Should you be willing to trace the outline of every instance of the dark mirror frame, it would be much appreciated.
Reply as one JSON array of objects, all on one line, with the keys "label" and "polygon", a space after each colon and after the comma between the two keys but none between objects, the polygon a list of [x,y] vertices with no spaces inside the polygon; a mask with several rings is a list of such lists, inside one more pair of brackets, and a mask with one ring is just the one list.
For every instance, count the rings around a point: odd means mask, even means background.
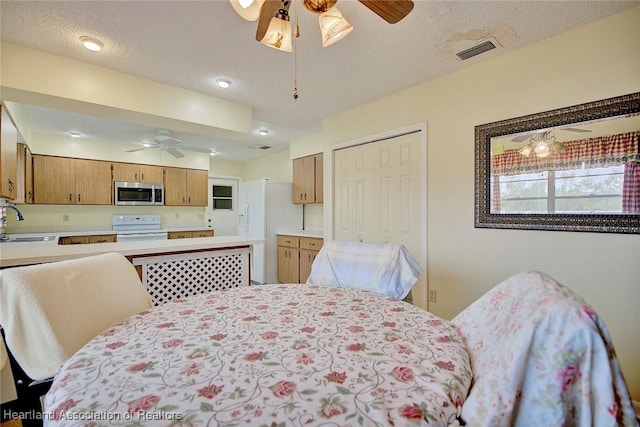
[{"label": "dark mirror frame", "polygon": [[491,214],[490,166],[491,162],[491,139],[495,137],[583,122],[634,113],[640,113],[640,92],[621,96],[500,121],[476,126],[475,131],[475,228],[495,228],[562,231],[597,232],[640,234],[640,215],[636,214]]}]

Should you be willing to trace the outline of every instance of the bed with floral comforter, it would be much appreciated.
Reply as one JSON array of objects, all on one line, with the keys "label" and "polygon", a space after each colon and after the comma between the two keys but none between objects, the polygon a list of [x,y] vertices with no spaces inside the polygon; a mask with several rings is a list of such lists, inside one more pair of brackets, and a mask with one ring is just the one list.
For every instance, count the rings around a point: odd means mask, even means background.
[{"label": "bed with floral comforter", "polygon": [[469,357],[462,339],[453,324],[421,309],[387,296],[367,291],[311,285],[266,285],[240,288],[176,300],[134,316],[98,336],[66,362],[45,399],[45,425],[85,426],[135,425],[270,426],[378,426],[455,425],[472,380]]}]

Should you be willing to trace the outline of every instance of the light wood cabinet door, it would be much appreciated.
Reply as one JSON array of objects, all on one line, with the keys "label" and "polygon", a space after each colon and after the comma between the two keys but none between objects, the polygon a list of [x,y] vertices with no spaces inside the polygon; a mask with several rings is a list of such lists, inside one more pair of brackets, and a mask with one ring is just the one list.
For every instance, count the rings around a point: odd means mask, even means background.
[{"label": "light wood cabinet door", "polygon": [[139,172],[140,182],[152,184],[162,184],[164,180],[163,168],[159,166],[149,165],[139,165]]},{"label": "light wood cabinet door", "polygon": [[294,248],[281,246],[278,249],[278,281],[281,283],[299,283],[299,262],[300,252],[298,248]]},{"label": "light wood cabinet door", "polygon": [[315,203],[323,203],[323,154],[321,153],[314,156],[315,162]]},{"label": "light wood cabinet door", "polygon": [[30,204],[34,203],[33,196],[33,165],[32,154],[29,148],[25,144],[25,175],[24,179],[25,183],[25,203]]},{"label": "light wood cabinet door", "polygon": [[292,178],[293,176],[292,191],[292,198],[294,204],[300,204],[304,203],[304,158],[298,158],[293,160],[293,171]]},{"label": "light wood cabinet door", "polygon": [[138,182],[139,164],[128,163],[124,163],[114,162],[112,164],[113,172],[112,170],[113,178],[113,182]]},{"label": "light wood cabinet door", "polygon": [[300,204],[314,204],[323,202],[323,156],[321,152],[318,154],[304,157],[293,160],[293,203]]},{"label": "light wood cabinet door", "polygon": [[49,156],[33,155],[34,199],[34,203],[39,204],[75,204],[75,187],[76,183],[75,174],[75,164],[74,159],[70,158]]},{"label": "light wood cabinet door", "polygon": [[208,206],[208,201],[207,189],[208,183],[208,171],[204,170],[194,170],[188,169],[186,172],[186,187],[187,205],[192,206]]},{"label": "light wood cabinet door", "polygon": [[98,205],[112,205],[111,162],[50,156],[33,155],[33,178],[34,204],[75,204]]},{"label": "light wood cabinet door", "polygon": [[306,249],[300,249],[299,275],[299,283],[306,283],[310,275],[313,262],[315,258],[318,253],[318,251]]},{"label": "light wood cabinet door", "polygon": [[12,200],[17,198],[17,156],[18,134],[17,129],[13,123],[4,106],[0,106],[1,113],[0,120],[0,196]]},{"label": "light wood cabinet door", "polygon": [[137,182],[141,182],[153,184],[162,184],[164,180],[163,167],[159,166],[129,163],[114,162],[116,163],[112,163],[113,171],[113,181]]},{"label": "light wood cabinet door", "polygon": [[182,206],[186,205],[186,169],[168,167],[164,169],[164,183],[165,205],[176,206]]},{"label": "light wood cabinet door", "polygon": [[17,189],[16,198],[13,200],[17,203],[22,203],[29,204],[33,202],[33,191],[32,168],[32,155],[27,145],[22,143],[18,143],[17,154],[17,182],[16,180]]},{"label": "light wood cabinet door", "polygon": [[75,204],[88,205],[108,205],[112,204],[112,195],[111,193],[112,185],[111,162],[81,159],[74,159],[75,167]]}]

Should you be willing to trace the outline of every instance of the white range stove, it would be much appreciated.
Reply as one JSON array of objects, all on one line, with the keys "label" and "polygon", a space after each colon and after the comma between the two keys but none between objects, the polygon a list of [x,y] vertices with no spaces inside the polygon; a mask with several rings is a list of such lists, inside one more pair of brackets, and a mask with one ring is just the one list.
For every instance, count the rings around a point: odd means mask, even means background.
[{"label": "white range stove", "polygon": [[168,239],[168,232],[161,229],[160,215],[148,214],[114,214],[112,218],[112,228],[116,233],[118,242],[154,240],[164,240]]}]

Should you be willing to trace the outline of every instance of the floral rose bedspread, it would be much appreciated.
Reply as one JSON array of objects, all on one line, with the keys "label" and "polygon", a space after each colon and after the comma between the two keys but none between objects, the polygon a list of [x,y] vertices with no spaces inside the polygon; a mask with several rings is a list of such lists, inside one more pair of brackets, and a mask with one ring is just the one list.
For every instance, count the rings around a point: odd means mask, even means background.
[{"label": "floral rose bedspread", "polygon": [[105,425],[300,426],[304,425],[353,426],[455,425],[472,378],[468,355],[460,336],[452,324],[410,304],[376,293],[345,288],[305,285],[264,285],[227,290],[173,301],[135,316],[99,335],[66,362],[45,399],[45,425]]}]

